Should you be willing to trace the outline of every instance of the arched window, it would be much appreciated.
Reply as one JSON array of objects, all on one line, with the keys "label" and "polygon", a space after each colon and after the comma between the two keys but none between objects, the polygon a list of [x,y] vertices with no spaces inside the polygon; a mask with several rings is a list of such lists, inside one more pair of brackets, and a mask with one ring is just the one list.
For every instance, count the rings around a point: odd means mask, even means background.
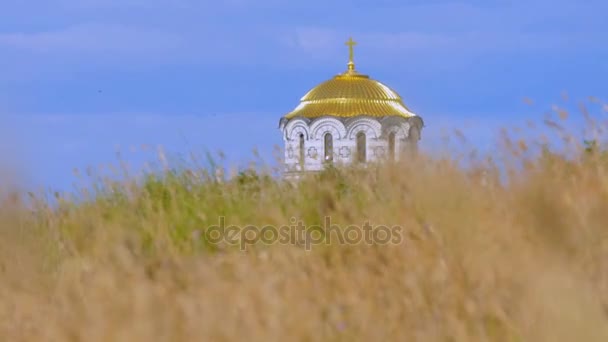
[{"label": "arched window", "polygon": [[302,167],[303,167],[305,159],[305,142],[304,135],[302,132],[299,136],[299,162]]},{"label": "arched window", "polygon": [[364,132],[358,132],[356,136],[357,156],[357,162],[363,163],[366,162],[366,137]]},{"label": "arched window", "polygon": [[391,132],[388,137],[388,143],[389,157],[391,161],[394,161],[395,159],[395,136],[396,136],[395,132]]},{"label": "arched window", "polygon": [[324,137],[324,158],[326,162],[332,162],[333,160],[333,138],[331,134],[327,132]]}]

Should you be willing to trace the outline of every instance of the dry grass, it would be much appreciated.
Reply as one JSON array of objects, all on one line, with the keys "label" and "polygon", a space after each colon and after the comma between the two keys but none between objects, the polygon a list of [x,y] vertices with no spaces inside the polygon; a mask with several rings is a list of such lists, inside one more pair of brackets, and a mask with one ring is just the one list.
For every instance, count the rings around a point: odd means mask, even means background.
[{"label": "dry grass", "polygon": [[[386,165],[363,172],[355,170],[335,170],[303,179],[299,186],[262,177],[242,175],[231,181],[219,182],[201,170],[167,173],[161,178],[149,178],[142,186],[130,181],[105,185],[85,202],[62,198],[57,209],[43,200],[12,193],[4,196],[0,217],[0,341],[151,341],[254,340],[265,341],[298,340],[433,341],[608,341],[608,239],[608,166],[599,152],[580,152],[572,161],[549,153],[528,161],[516,175],[501,183],[496,166],[486,162],[465,171],[454,160],[419,157],[414,164]],[[231,246],[210,244],[204,237],[204,228],[216,224],[220,215],[232,224],[288,224],[293,216],[313,225],[329,215],[338,225],[361,224],[367,219],[377,224],[402,225],[405,239],[399,244],[319,245],[309,251],[295,245],[257,245],[245,252]],[[513,144],[512,154],[521,155],[531,143]]]}]

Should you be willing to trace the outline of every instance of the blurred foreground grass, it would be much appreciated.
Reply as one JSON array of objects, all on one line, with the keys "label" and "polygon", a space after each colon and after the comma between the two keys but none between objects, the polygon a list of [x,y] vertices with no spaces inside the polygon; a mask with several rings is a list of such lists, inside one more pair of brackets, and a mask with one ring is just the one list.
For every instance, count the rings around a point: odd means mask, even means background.
[{"label": "blurred foreground grass", "polygon": [[[598,145],[577,146],[569,158],[546,151],[534,158],[524,157],[532,142],[506,140],[505,154],[518,162],[517,170],[502,178],[496,162],[487,159],[472,163],[465,169],[454,158],[433,158],[421,155],[409,162],[372,166],[365,170],[334,169],[304,178],[297,184],[277,180],[253,170],[225,180],[204,169],[169,170],[140,182],[133,180],[99,183],[96,192],[60,197],[56,207],[40,196],[11,192],[3,194],[0,217],[0,341],[204,341],[252,340],[477,341],[608,341],[608,164]],[[294,217],[307,225],[322,224],[326,216],[341,227],[365,223],[402,227],[402,238],[398,243],[316,244],[309,251],[297,244],[256,244],[241,252],[238,246],[210,242],[206,229],[218,223],[223,216],[227,225],[290,225]]]}]

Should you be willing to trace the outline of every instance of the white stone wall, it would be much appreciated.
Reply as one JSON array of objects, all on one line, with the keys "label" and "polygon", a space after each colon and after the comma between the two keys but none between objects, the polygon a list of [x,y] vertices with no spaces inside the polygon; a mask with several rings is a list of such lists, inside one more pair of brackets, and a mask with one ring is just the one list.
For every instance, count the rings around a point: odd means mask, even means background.
[{"label": "white stone wall", "polygon": [[[334,117],[326,116],[312,120],[304,118],[295,118],[288,121],[282,118],[279,128],[283,131],[285,172],[292,172],[303,171],[299,161],[299,135],[304,134],[304,171],[318,171],[323,169],[325,163],[324,158],[325,134],[331,133],[333,140],[333,163],[338,165],[351,163],[355,161],[357,151],[356,140],[358,132],[364,132],[366,136],[366,158],[368,163],[388,158],[389,154],[389,133],[395,133],[395,158],[397,159],[403,155],[400,151],[418,143],[422,122],[418,117],[408,119],[397,117],[387,117],[378,119],[366,116],[360,116],[344,120]],[[411,141],[413,136],[416,141]]]}]

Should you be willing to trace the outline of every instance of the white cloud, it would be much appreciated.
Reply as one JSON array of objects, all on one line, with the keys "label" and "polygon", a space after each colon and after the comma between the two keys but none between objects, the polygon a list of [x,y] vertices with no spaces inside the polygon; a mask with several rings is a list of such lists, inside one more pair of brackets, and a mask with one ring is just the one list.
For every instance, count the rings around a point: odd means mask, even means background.
[{"label": "white cloud", "polygon": [[185,42],[179,35],[157,30],[131,27],[122,25],[87,24],[68,27],[63,29],[53,31],[29,33],[21,32],[0,34],[0,47],[11,48],[33,52],[44,53],[95,53],[112,54],[116,53],[129,55],[134,54],[142,54],[159,53],[181,47]]},{"label": "white cloud", "polygon": [[113,9],[121,8],[138,9],[158,9],[162,10],[171,9],[211,9],[226,8],[230,9],[241,8],[243,9],[255,7],[265,7],[289,4],[290,0],[224,0],[220,1],[196,0],[47,0],[65,8],[84,10]]},{"label": "white cloud", "polygon": [[280,57],[276,50],[281,46],[278,36],[273,29],[259,27],[253,30],[229,30],[225,28],[212,27],[203,23],[195,30],[184,30],[156,29],[147,27],[113,24],[89,24],[77,25],[51,31],[0,33],[0,54],[5,56],[5,65],[0,65],[0,71],[5,67],[8,74],[13,68],[8,65],[32,67],[37,69],[46,67],[50,63],[73,63],[77,65],[126,65],[133,67],[171,63],[213,64],[220,65],[252,65],[275,64]]},{"label": "white cloud", "polygon": [[[478,32],[431,33],[408,31],[392,33],[363,31],[355,32],[339,29],[316,27],[301,27],[284,29],[260,28],[248,32],[212,31],[206,29],[196,33],[188,32],[181,33],[154,29],[121,25],[87,24],[46,32],[0,34],[0,49],[22,55],[28,53],[35,57],[54,56],[70,61],[77,61],[89,63],[136,61],[141,64],[165,62],[179,62],[224,64],[275,65],[283,66],[297,62],[302,65],[345,60],[348,56],[344,41],[352,35],[359,44],[356,48],[357,55],[376,64],[404,60],[412,62],[415,57],[422,61],[429,56],[436,58],[440,56],[451,64],[459,58],[488,53],[518,53],[596,47],[597,38],[586,34],[572,33]],[[15,63],[20,63],[21,58],[16,58]]]},{"label": "white cloud", "polygon": [[456,64],[458,60],[488,54],[560,53],[580,53],[584,51],[606,51],[608,47],[598,44],[604,39],[601,27],[606,28],[604,15],[597,9],[601,2],[593,0],[583,3],[571,3],[567,1],[532,0],[527,2],[503,4],[490,3],[475,5],[461,1],[451,1],[406,5],[396,1],[383,1],[382,5],[354,11],[346,19],[322,26],[318,25],[299,25],[283,30],[282,44],[301,53],[305,58],[326,61],[346,56],[344,41],[350,36],[360,43],[357,47],[357,55],[376,64],[415,59],[422,62],[429,59],[443,58],[446,64]]},{"label": "white cloud", "polygon": [[[323,26],[323,18],[301,19],[294,8],[302,7],[302,14],[312,10],[301,4],[288,3],[284,0],[264,0],[260,3],[249,0],[231,0],[217,4],[209,1],[175,0],[144,1],[140,0],[55,0],[66,7],[80,6],[91,10],[115,6],[145,8],[159,19],[162,12],[191,6],[194,10],[174,12],[180,16],[162,23],[142,16],[133,21],[126,21],[130,16],[113,19],[96,17],[96,20],[116,21],[75,24],[54,30],[33,32],[29,30],[0,33],[0,53],[4,58],[4,66],[0,66],[0,73],[18,75],[34,68],[39,75],[53,63],[66,63],[137,67],[170,63],[181,64],[185,63],[229,66],[247,65],[297,68],[332,63],[346,63],[347,53],[344,42],[351,34],[359,43],[355,57],[366,65],[381,65],[406,61],[411,65],[428,65],[434,69],[469,65],[475,56],[491,53],[507,54],[607,49],[596,42],[603,40],[597,29],[581,27],[582,23],[598,22],[597,15],[584,6],[579,9],[571,5],[547,6],[544,0],[536,0],[526,5],[498,6],[477,6],[456,2],[404,6],[395,1],[383,1],[381,5],[353,8],[348,17]],[[259,15],[266,10],[251,15],[246,8],[272,8],[267,19]],[[294,18],[286,22],[284,17],[270,18],[284,7]],[[218,13],[225,13],[227,20],[218,20]],[[73,15],[81,21],[87,16]],[[230,8],[245,9],[231,12]],[[549,20],[557,22],[554,27]],[[570,22],[561,22],[566,17]]]},{"label": "white cloud", "polygon": [[378,32],[367,32],[363,31],[352,33],[342,30],[315,27],[297,29],[287,34],[282,40],[286,46],[303,52],[307,57],[312,55],[318,58],[330,59],[346,55],[344,42],[351,34],[359,44],[356,48],[357,52],[366,55],[372,55],[374,60],[383,63],[387,61],[429,55],[441,55],[448,61],[452,58],[490,53],[507,53],[512,54],[544,51],[548,52],[568,49],[597,48],[598,38],[585,33],[544,33],[485,31],[476,31],[445,33],[431,33],[408,31],[394,33]]}]

